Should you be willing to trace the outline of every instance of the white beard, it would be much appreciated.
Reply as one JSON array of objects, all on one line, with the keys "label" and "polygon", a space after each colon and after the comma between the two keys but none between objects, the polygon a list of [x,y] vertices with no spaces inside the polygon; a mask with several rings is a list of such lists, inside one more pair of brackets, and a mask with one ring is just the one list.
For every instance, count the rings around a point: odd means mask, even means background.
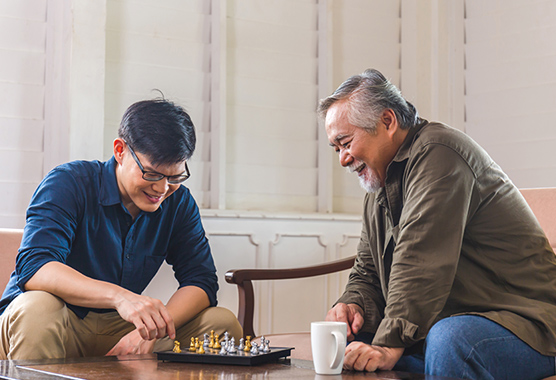
[{"label": "white beard", "polygon": [[[375,175],[375,173],[367,166],[363,169],[363,173],[357,173],[360,185],[365,191],[369,193],[373,193],[377,191],[382,187],[380,179]],[[361,166],[361,162],[355,162],[347,168],[349,172],[353,173],[357,168]]]},{"label": "white beard", "polygon": [[382,186],[380,181],[378,177],[374,175],[374,173],[373,172],[369,170],[369,178],[366,178],[366,176],[361,176],[357,177],[359,178],[360,185],[365,191],[369,193],[373,193],[379,190]]}]

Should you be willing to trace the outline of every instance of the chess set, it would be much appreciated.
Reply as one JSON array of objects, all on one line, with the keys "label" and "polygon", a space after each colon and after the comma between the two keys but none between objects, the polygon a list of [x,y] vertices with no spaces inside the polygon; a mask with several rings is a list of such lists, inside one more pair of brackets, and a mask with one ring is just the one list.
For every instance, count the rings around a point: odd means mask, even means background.
[{"label": "chess set", "polygon": [[227,332],[224,333],[224,338],[220,342],[219,335],[211,331],[210,335],[205,332],[203,342],[196,338],[192,337],[189,348],[181,348],[181,343],[175,340],[173,350],[156,352],[158,360],[180,362],[214,364],[245,365],[255,365],[277,361],[278,359],[290,356],[293,348],[283,347],[271,347],[269,340],[262,336],[259,342],[251,341],[251,337],[241,338],[237,347],[234,336],[230,338]]}]

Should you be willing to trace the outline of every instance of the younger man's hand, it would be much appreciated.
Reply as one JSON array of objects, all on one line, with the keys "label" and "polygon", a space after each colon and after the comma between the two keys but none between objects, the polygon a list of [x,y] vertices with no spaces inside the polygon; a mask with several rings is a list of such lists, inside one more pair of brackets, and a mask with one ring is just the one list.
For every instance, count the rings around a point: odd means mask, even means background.
[{"label": "younger man's hand", "polygon": [[125,293],[121,294],[119,299],[116,303],[116,310],[124,320],[134,324],[138,333],[143,340],[152,340],[165,337],[167,334],[171,339],[175,339],[175,326],[172,318],[165,306],[160,300],[126,291]]}]

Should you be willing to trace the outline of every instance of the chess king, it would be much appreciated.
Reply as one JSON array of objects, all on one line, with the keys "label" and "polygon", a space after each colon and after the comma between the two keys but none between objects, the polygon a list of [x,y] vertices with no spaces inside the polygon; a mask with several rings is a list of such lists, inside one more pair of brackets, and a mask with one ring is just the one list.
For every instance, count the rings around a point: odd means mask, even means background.
[{"label": "chess king", "polygon": [[[211,251],[201,221],[198,208],[189,190],[181,184],[190,177],[187,161],[194,152],[196,140],[194,127],[190,117],[183,108],[165,99],[139,101],[129,107],[122,118],[117,137],[113,143],[113,157],[107,161],[76,161],[60,165],[47,174],[33,195],[27,213],[24,233],[15,268],[0,301],[0,359],[33,359],[146,353],[172,349],[174,340],[188,341],[189,337],[201,335],[209,329],[221,334],[226,330],[236,336],[242,336],[241,327],[231,311],[216,306],[217,278]],[[167,304],[141,294],[164,260],[172,266],[179,285]]]}]

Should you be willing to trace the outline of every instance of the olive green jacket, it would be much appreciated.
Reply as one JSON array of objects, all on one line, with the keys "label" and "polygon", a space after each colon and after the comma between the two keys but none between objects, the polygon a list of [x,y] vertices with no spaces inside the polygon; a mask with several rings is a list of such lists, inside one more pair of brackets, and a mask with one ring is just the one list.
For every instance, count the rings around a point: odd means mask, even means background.
[{"label": "olive green jacket", "polygon": [[424,121],[411,130],[387,170],[386,185],[374,194],[367,194],[364,203],[363,225],[357,258],[344,293],[337,302],[355,303],[363,308],[365,323],[362,330],[375,333],[373,344],[391,347],[410,347],[423,341],[433,324],[440,319],[459,314],[474,314],[483,316],[505,327],[542,354],[556,356],[556,258],[541,227],[520,192],[501,169],[477,143],[463,133],[442,124]]}]

